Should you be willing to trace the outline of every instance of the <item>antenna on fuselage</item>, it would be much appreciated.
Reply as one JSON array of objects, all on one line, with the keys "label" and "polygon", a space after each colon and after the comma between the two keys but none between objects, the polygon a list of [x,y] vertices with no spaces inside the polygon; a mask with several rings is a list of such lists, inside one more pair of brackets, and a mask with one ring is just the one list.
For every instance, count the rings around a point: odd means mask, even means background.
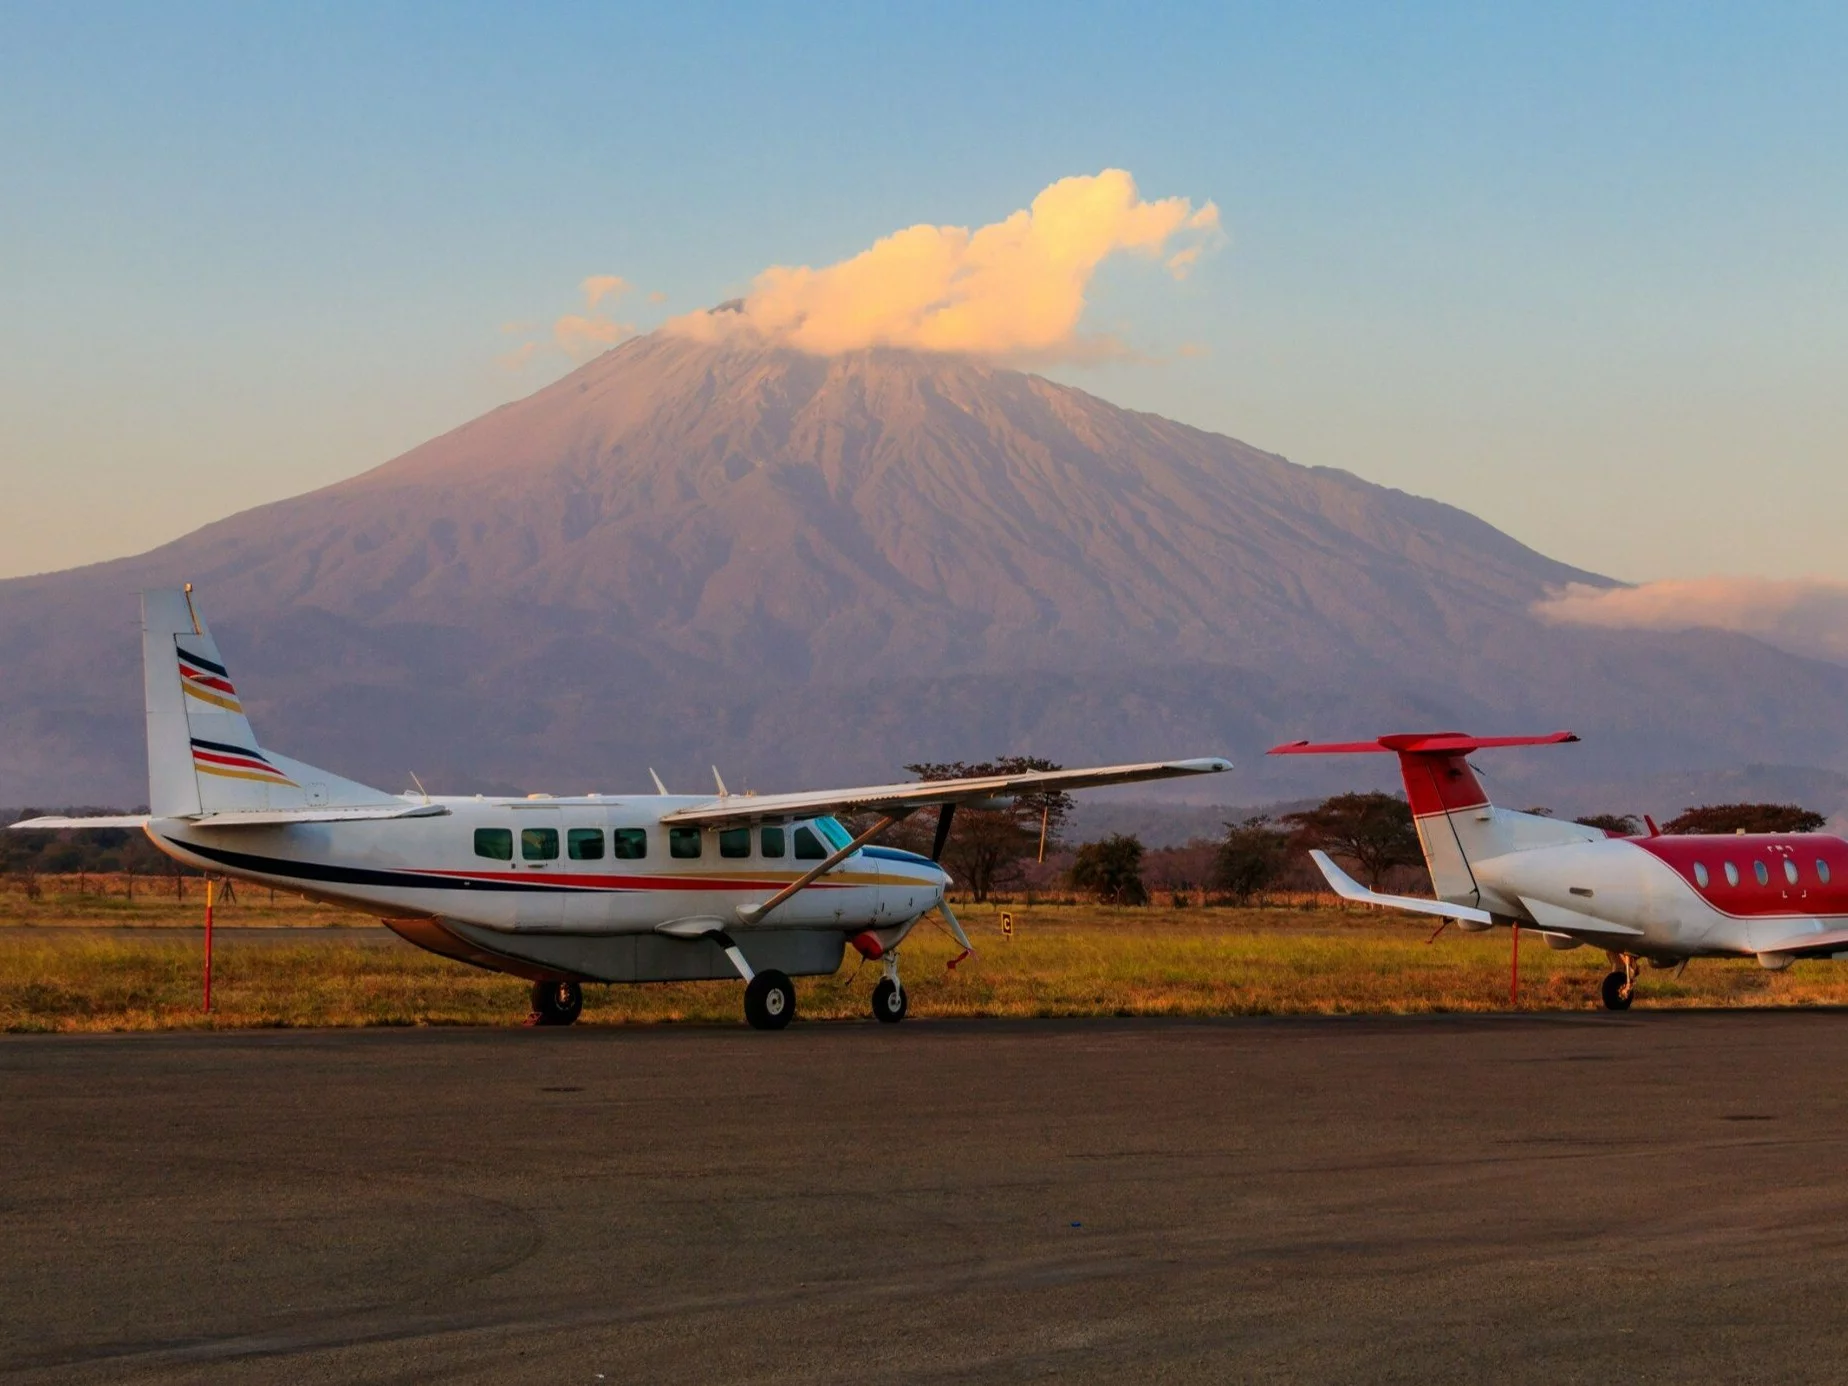
[{"label": "antenna on fuselage", "polygon": [[668,796],[669,792],[654,769],[650,767],[649,772],[658,794],[662,796]]},{"label": "antenna on fuselage", "polygon": [[729,792],[715,764],[712,769],[719,794],[722,798],[729,797]]},{"label": "antenna on fuselage", "polygon": [[416,788],[426,804],[430,803],[430,797],[427,791],[414,771],[407,771]]}]

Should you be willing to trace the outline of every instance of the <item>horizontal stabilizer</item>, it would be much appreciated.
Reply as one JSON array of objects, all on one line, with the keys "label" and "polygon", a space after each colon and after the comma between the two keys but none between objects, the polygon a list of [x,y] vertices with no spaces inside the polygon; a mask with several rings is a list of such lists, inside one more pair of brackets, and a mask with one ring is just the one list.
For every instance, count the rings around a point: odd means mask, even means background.
[{"label": "horizontal stabilizer", "polygon": [[1356,902],[1490,925],[1494,921],[1489,912],[1477,908],[1429,899],[1381,894],[1364,887],[1345,872],[1323,851],[1315,849],[1310,854],[1336,894],[1342,898]]},{"label": "horizontal stabilizer", "polygon": [[114,815],[86,817],[42,816],[12,823],[9,828],[21,830],[104,829],[143,828],[149,820],[148,815]]},{"label": "horizontal stabilizer", "polygon": [[1814,950],[1848,950],[1848,929],[1836,929],[1793,936],[1770,945],[1756,948],[1755,952],[1762,954],[1797,953]]},{"label": "horizontal stabilizer", "polygon": [[734,794],[662,815],[666,824],[711,824],[754,821],[769,817],[801,818],[843,813],[870,812],[901,815],[920,808],[949,804],[973,803],[1022,795],[1143,782],[1231,770],[1231,762],[1220,757],[1013,774],[773,795]]},{"label": "horizontal stabilizer", "polygon": [[192,826],[212,829],[281,826],[303,824],[433,817],[447,815],[450,811],[441,805],[417,803],[394,805],[329,806],[314,808],[228,811],[203,815],[189,820]]},{"label": "horizontal stabilizer", "polygon": [[1611,922],[1582,912],[1523,896],[1520,900],[1538,926],[1547,931],[1604,942],[1619,943],[1644,936],[1643,930]]},{"label": "horizontal stabilizer", "polygon": [[1580,738],[1572,732],[1559,731],[1545,735],[1504,737],[1478,737],[1456,732],[1395,734],[1381,737],[1374,741],[1334,743],[1291,742],[1272,748],[1268,755],[1300,754],[1381,753],[1453,755],[1472,753],[1482,749],[1576,743]]}]

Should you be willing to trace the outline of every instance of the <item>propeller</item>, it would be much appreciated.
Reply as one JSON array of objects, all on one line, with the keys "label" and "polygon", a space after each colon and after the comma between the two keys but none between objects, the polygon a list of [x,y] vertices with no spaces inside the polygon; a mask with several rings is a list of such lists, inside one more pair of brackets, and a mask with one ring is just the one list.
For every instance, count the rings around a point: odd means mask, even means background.
[{"label": "propeller", "polygon": [[948,903],[946,898],[938,902],[937,908],[958,945],[970,952],[974,951],[972,943],[967,936]]},{"label": "propeller", "polygon": [[957,804],[951,802],[940,806],[930,858],[934,862],[940,862],[947,843]]}]

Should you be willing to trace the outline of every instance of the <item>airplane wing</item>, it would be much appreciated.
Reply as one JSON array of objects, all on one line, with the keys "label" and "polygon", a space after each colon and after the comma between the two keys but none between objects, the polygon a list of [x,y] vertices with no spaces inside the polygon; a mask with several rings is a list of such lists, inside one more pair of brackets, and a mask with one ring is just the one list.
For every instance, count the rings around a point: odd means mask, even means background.
[{"label": "airplane wing", "polygon": [[924,807],[969,803],[1039,792],[1072,790],[1222,772],[1231,769],[1231,762],[1217,757],[1103,767],[1027,772],[1018,774],[770,795],[729,795],[664,814],[661,821],[671,824],[718,824],[784,817],[799,818],[860,811],[900,814]]},{"label": "airplane wing", "polygon": [[1486,924],[1494,922],[1491,914],[1478,908],[1429,899],[1381,894],[1364,887],[1345,872],[1322,850],[1312,849],[1310,854],[1336,894],[1344,899],[1418,913],[1437,915],[1453,919]]},{"label": "airplane wing", "polygon": [[[264,827],[297,824],[444,816],[450,811],[441,805],[414,803],[272,810],[229,811],[189,817],[183,820],[193,827],[214,828]],[[10,828],[20,830],[45,830],[111,828],[143,828],[150,820],[150,814],[88,817],[43,816],[12,823]]]}]

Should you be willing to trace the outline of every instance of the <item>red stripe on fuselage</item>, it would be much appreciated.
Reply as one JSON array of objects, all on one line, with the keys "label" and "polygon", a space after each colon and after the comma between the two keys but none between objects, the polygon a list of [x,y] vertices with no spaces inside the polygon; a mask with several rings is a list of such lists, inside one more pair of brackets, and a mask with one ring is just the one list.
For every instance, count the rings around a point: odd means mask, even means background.
[{"label": "red stripe on fuselage", "polygon": [[206,751],[195,747],[193,753],[194,759],[227,766],[263,771],[273,774],[280,774],[273,765],[261,760],[245,757]]},{"label": "red stripe on fuselage", "polygon": [[182,666],[181,671],[183,676],[193,682],[201,684],[235,697],[236,695],[233,685],[228,681],[215,675],[198,671]]},{"label": "red stripe on fuselage", "polygon": [[[401,868],[415,874],[453,879],[501,882],[515,879],[522,884],[586,890],[651,890],[684,891],[721,890],[776,891],[788,886],[796,877],[768,880],[744,878],[650,875],[612,875],[553,872],[540,868],[494,872],[444,869]],[[872,888],[876,883],[817,880],[807,888],[813,890]]]},{"label": "red stripe on fuselage", "polygon": [[[1795,834],[1787,835],[1663,835],[1629,840],[1672,870],[1712,909],[1734,918],[1756,918],[1848,915],[1848,841],[1827,834]],[[1729,863],[1738,871],[1739,884],[1730,885],[1724,868]],[[1769,883],[1760,885],[1755,867],[1764,864]],[[1697,865],[1705,868],[1709,882],[1702,887],[1695,871]],[[1785,862],[1795,865],[1797,881],[1790,881]],[[1819,865],[1827,870],[1828,880],[1824,882]]]}]

